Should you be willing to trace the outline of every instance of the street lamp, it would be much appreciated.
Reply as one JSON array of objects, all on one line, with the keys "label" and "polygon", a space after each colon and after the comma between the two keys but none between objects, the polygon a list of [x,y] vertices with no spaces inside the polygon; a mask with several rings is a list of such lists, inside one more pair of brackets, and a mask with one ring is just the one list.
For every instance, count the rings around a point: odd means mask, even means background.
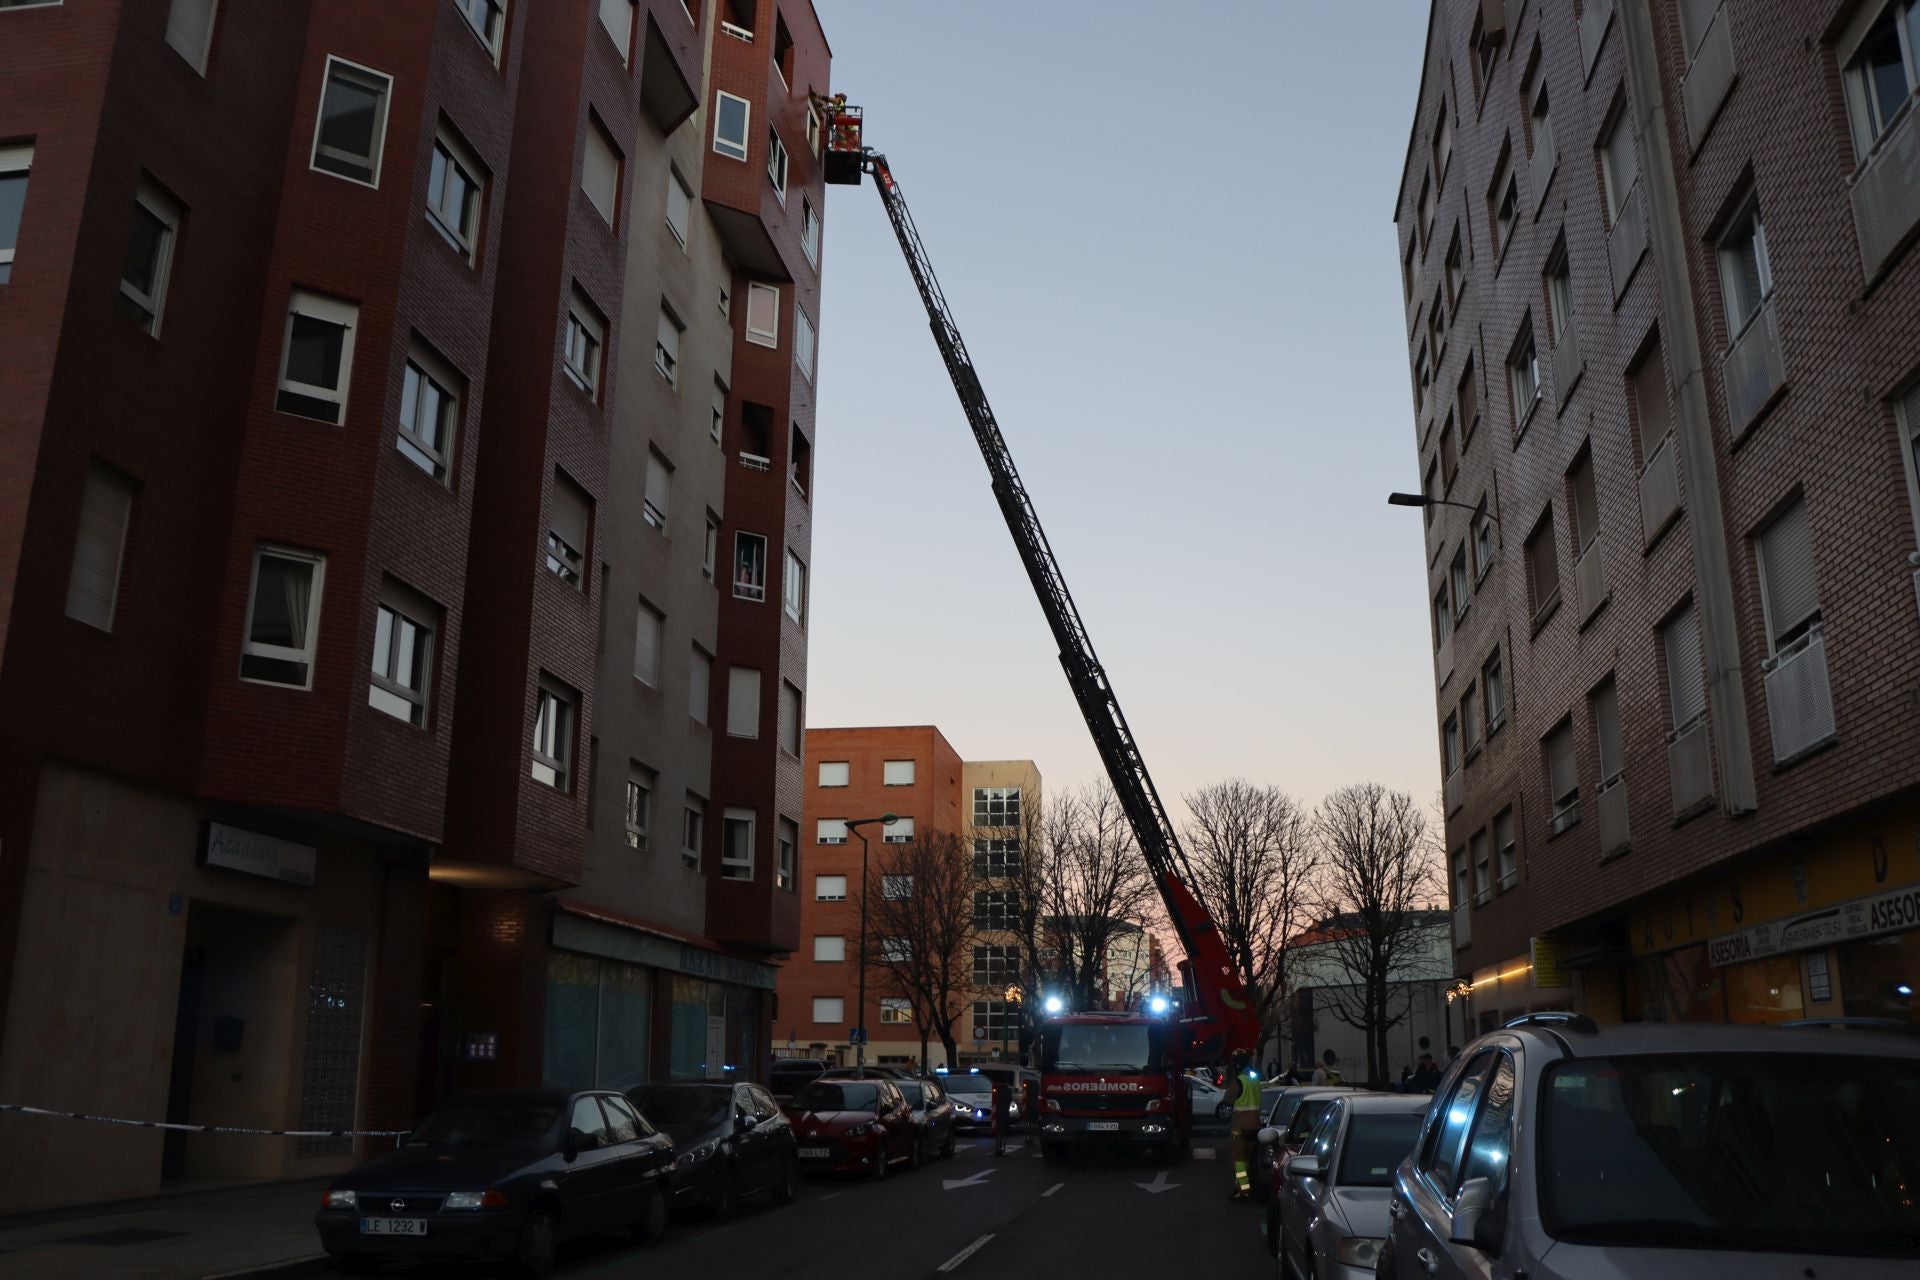
[{"label": "street lamp", "polygon": [[1489,511],[1484,512],[1477,506],[1444,499],[1435,499],[1423,494],[1392,492],[1387,496],[1387,504],[1393,506],[1419,508],[1428,508],[1436,506],[1449,506],[1484,514],[1487,519],[1497,525],[1500,519]]},{"label": "street lamp", "polygon": [[860,1042],[855,1045],[857,1067],[864,1067],[867,1029],[864,1025],[866,1008],[868,851],[868,840],[860,830],[860,826],[877,824],[886,827],[896,824],[897,815],[889,812],[879,816],[848,821],[845,825],[847,830],[860,839],[862,846],[862,865],[860,927],[860,950],[858,966],[858,992],[856,1012],[856,1029],[860,1031]]},{"label": "street lamp", "polygon": [[1023,995],[1021,986],[1016,983],[1009,983],[1004,990],[1004,1004],[1001,1018],[1003,1029],[1002,1059],[1007,1061],[1010,1057],[1010,1034],[1012,1022],[1017,1018]]}]

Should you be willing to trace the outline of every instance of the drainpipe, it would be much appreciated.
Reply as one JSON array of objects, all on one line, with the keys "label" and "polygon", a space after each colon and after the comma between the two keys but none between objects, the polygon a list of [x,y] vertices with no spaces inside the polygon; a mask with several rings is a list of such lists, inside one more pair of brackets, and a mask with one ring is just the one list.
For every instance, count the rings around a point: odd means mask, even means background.
[{"label": "drainpipe", "polygon": [[1633,130],[1648,213],[1651,264],[1658,274],[1661,332],[1673,381],[1675,442],[1687,482],[1687,520],[1696,572],[1696,596],[1705,656],[1713,743],[1724,811],[1732,817],[1756,810],[1757,799],[1729,557],[1709,414],[1705,370],[1688,269],[1687,237],[1682,217],[1649,0],[1620,0],[1615,8],[1627,54]]}]

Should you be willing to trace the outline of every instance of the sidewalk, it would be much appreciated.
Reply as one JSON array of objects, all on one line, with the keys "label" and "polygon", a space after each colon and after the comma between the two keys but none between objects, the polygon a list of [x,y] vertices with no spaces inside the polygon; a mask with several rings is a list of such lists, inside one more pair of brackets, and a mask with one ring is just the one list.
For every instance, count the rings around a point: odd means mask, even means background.
[{"label": "sidewalk", "polygon": [[120,1280],[207,1280],[219,1276],[271,1278],[324,1275],[326,1268],[312,1220],[325,1179],[246,1185],[0,1219],[0,1280],[95,1280],[108,1275]]}]

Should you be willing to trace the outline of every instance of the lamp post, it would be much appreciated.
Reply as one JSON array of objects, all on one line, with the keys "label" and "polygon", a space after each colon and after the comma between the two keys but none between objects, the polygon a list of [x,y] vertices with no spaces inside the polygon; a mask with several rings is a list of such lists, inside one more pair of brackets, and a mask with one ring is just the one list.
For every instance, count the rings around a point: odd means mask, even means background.
[{"label": "lamp post", "polygon": [[[1392,492],[1387,496],[1387,504],[1393,506],[1419,508],[1428,508],[1438,506],[1449,506],[1471,511],[1480,514],[1480,507],[1444,499],[1435,499],[1423,494]],[[1499,518],[1488,511],[1484,515],[1493,523],[1500,524]]]},{"label": "lamp post", "polygon": [[1002,1061],[1010,1059],[1010,1036],[1012,1024],[1018,1014],[1022,1001],[1022,987],[1016,983],[1009,983],[1004,990],[1004,1004],[1001,1017],[1003,1032]]},{"label": "lamp post", "polygon": [[897,820],[897,814],[886,813],[877,817],[851,820],[845,824],[848,831],[860,839],[862,846],[862,864],[857,1005],[855,1015],[857,1028],[861,1033],[859,1043],[855,1045],[856,1067],[864,1067],[867,1029],[864,1025],[866,1010],[868,856],[869,850],[868,840],[859,828],[865,825],[892,826]]}]

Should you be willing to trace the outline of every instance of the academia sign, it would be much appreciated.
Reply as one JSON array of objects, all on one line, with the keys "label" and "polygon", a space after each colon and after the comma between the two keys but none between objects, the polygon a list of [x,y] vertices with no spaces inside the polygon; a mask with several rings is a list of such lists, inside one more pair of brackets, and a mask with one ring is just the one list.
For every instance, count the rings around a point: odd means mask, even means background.
[{"label": "academia sign", "polygon": [[1920,884],[1883,892],[1711,939],[1707,943],[1709,963],[1721,966],[1920,927]]},{"label": "academia sign", "polygon": [[316,848],[209,821],[206,826],[202,860],[205,865],[220,867],[296,885],[309,886],[314,885]]}]

